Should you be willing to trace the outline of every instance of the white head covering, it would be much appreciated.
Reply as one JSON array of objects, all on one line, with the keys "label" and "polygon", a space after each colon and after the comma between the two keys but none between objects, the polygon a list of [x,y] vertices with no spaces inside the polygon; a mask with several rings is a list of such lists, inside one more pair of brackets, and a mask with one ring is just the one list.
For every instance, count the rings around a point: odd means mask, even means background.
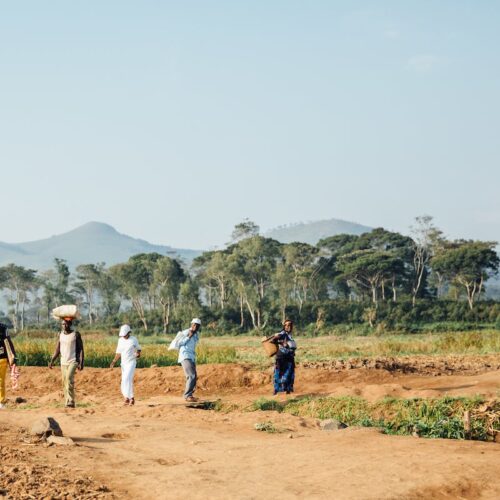
[{"label": "white head covering", "polygon": [[191,322],[191,324],[196,324],[201,326],[201,320],[198,318],[193,318]]},{"label": "white head covering", "polygon": [[131,327],[127,324],[125,324],[121,326],[119,333],[119,337],[124,337],[132,331]]}]

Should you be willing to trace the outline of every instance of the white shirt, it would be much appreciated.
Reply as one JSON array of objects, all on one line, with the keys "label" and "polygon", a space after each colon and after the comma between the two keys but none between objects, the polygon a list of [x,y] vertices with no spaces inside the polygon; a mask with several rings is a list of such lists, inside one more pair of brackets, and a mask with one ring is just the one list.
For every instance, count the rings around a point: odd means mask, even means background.
[{"label": "white shirt", "polygon": [[136,352],[142,350],[135,336],[129,336],[129,338],[120,337],[119,341],[117,346],[116,353],[121,355],[121,363],[125,364],[137,361],[136,360]]},{"label": "white shirt", "polygon": [[76,332],[74,331],[69,333],[61,332],[59,339],[60,345],[61,365],[68,365],[76,362]]}]

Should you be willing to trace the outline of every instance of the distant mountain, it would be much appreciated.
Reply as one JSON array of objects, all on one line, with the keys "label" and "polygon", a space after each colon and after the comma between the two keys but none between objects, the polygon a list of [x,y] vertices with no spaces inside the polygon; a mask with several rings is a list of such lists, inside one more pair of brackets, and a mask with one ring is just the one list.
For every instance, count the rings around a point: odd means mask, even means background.
[{"label": "distant mountain", "polygon": [[71,269],[80,264],[104,262],[109,265],[127,261],[129,257],[135,254],[156,252],[165,255],[181,258],[188,263],[202,252],[196,250],[178,249],[168,246],[155,245],[140,239],[136,239],[116,231],[112,226],[98,222],[90,222],[71,231],[45,239],[24,243],[12,244],[0,242],[0,265],[13,263],[38,270],[45,270],[53,267],[54,258],[61,258],[66,260]]},{"label": "distant mountain", "polygon": [[359,235],[366,232],[370,232],[372,228],[355,223],[337,219],[330,219],[303,223],[299,223],[282,226],[277,227],[266,232],[264,236],[272,238],[284,243],[299,242],[303,242],[315,245],[321,239],[339,234],[350,234]]}]

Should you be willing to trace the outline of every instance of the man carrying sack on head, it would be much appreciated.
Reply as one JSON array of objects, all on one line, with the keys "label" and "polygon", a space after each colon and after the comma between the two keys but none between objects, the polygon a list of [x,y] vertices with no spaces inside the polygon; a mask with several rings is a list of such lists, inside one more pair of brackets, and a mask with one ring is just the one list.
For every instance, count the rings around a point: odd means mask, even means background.
[{"label": "man carrying sack on head", "polygon": [[4,409],[6,401],[6,382],[7,370],[10,364],[11,369],[17,370],[16,363],[17,365],[16,353],[6,325],[0,322],[0,409]]},{"label": "man carrying sack on head", "polygon": [[52,358],[49,364],[49,368],[52,369],[54,363],[60,355],[61,361],[62,382],[66,408],[75,408],[75,393],[74,380],[76,369],[83,370],[84,364],[84,355],[83,342],[79,332],[73,331],[72,326],[73,317],[67,317],[62,320],[62,330]]}]

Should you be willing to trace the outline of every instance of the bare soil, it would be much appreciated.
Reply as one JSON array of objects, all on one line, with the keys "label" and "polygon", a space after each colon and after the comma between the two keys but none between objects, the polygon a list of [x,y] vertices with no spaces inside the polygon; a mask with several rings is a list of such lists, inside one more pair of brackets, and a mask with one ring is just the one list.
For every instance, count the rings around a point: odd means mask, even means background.
[{"label": "bare soil", "polygon": [[[77,408],[73,410],[61,408],[60,371],[41,368],[23,368],[20,390],[8,394],[11,400],[7,410],[0,411],[0,494],[10,498],[220,498],[347,498],[351,499],[410,498],[500,498],[500,446],[496,443],[426,439],[385,435],[374,429],[352,428],[330,432],[320,431],[317,421],[274,412],[224,413],[188,408],[182,402],[183,375],[179,367],[139,369],[136,373],[136,406],[123,408],[119,389],[120,370],[86,369],[77,375]],[[497,397],[500,389],[500,360],[498,356],[453,357],[424,357],[371,360],[340,364],[298,366],[295,394],[357,395],[373,401],[388,395],[395,397],[435,397],[450,395]],[[271,368],[263,371],[240,365],[206,365],[199,367],[199,397],[239,402],[270,395]],[[39,416],[52,416],[60,423],[65,435],[72,437],[78,446],[66,447],[27,444],[24,431]],[[253,424],[270,420],[285,432],[274,434],[256,431]],[[26,398],[26,403],[14,404],[15,396]]]}]

